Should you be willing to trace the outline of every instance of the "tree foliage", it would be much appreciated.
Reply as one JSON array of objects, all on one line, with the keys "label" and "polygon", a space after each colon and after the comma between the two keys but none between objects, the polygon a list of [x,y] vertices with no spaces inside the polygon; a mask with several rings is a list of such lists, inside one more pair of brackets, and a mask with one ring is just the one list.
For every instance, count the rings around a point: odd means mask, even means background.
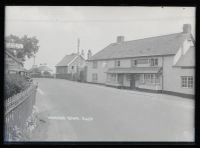
[{"label": "tree foliage", "polygon": [[[39,47],[38,45],[39,41],[35,36],[33,37],[29,37],[26,35],[25,35],[22,37],[21,38],[17,36],[10,34],[12,35],[7,36],[5,40],[8,43],[13,43],[22,44],[23,46],[23,48],[21,49],[17,49],[16,56],[24,61],[27,59],[25,58],[30,58],[34,56],[34,54],[38,52]],[[13,52],[11,51],[10,51],[11,53]]]}]

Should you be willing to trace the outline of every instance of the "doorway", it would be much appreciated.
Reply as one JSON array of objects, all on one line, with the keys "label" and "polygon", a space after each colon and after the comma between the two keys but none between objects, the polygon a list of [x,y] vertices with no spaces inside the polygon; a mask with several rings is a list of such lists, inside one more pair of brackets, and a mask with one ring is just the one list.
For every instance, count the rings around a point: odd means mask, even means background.
[{"label": "doorway", "polygon": [[118,83],[121,85],[119,86],[123,86],[123,74],[118,74]]},{"label": "doorway", "polygon": [[136,88],[135,83],[135,74],[131,74],[130,85],[131,89],[135,89]]}]

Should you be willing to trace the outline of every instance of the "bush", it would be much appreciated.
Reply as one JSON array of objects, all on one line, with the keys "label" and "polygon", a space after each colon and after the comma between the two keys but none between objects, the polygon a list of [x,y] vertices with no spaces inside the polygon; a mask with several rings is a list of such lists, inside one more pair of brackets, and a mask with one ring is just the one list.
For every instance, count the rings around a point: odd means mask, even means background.
[{"label": "bush", "polygon": [[51,76],[51,73],[47,71],[44,71],[43,75],[46,76]]},{"label": "bush", "polygon": [[4,93],[5,91],[5,96],[4,98],[6,99],[13,96],[14,95],[18,93],[19,93],[24,90],[28,87],[29,87],[30,83],[26,80],[26,78],[18,74],[6,74],[5,79],[5,84],[4,89],[5,87]]}]

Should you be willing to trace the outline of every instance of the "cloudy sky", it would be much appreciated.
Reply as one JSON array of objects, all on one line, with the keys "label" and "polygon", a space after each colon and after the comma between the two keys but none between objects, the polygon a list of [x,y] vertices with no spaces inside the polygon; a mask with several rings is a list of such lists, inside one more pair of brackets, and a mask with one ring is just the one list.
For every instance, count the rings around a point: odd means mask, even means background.
[{"label": "cloudy sky", "polygon": [[[192,32],[194,36],[195,18],[195,8],[189,7],[122,7],[96,7],[98,6],[86,7],[51,6],[6,6],[6,35],[14,34],[20,37],[24,35],[32,36],[36,36],[39,41],[40,48],[36,56],[36,64],[46,63],[53,68],[66,54],[70,54],[77,51],[77,38],[80,38],[80,50],[84,50],[86,56],[88,48],[95,54],[109,44],[116,41],[116,36],[121,35],[125,36],[125,40],[131,40],[173,33],[182,32],[182,28],[183,24],[188,23],[192,25]],[[25,68],[30,69],[33,64],[33,59],[30,59],[25,62]]]}]

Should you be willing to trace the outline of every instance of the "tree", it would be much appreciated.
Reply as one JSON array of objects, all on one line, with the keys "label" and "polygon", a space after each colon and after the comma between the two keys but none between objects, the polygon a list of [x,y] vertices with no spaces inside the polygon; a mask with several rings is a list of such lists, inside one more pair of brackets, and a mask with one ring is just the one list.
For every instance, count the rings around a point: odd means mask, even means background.
[{"label": "tree", "polygon": [[17,49],[16,57],[22,59],[22,61],[25,61],[27,56],[27,58],[29,58],[33,57],[36,52],[37,54],[39,47],[38,45],[39,41],[35,36],[33,37],[29,37],[26,35],[25,35],[22,37],[21,38],[17,36],[13,35],[10,35],[6,37],[6,42],[12,43],[16,43],[24,45],[22,49]]},{"label": "tree", "polygon": [[46,76],[50,76],[52,74],[50,72],[46,71],[45,70],[43,74]]}]

